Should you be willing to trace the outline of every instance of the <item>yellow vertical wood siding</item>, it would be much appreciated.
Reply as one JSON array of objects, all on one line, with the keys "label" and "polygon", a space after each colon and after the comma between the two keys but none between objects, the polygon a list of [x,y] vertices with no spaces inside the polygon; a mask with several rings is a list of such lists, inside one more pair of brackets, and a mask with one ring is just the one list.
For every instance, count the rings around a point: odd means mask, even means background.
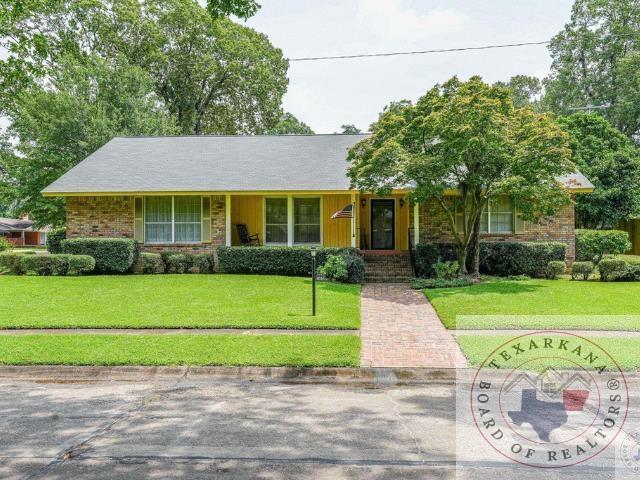
[{"label": "yellow vertical wood siding", "polygon": [[323,207],[323,246],[328,247],[347,247],[351,246],[351,230],[352,220],[347,218],[335,219],[330,219],[333,214],[351,203],[351,194],[330,195],[322,195]]},{"label": "yellow vertical wood siding", "polygon": [[240,245],[240,241],[238,235],[236,227],[237,223],[245,223],[250,234],[259,233],[261,244],[264,244],[263,217],[263,195],[231,195],[231,219],[232,245]]}]

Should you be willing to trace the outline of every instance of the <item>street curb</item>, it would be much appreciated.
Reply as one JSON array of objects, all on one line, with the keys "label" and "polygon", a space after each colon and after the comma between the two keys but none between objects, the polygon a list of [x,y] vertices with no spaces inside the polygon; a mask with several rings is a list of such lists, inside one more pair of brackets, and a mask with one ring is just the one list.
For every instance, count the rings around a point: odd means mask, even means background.
[{"label": "street curb", "polygon": [[114,381],[129,382],[158,381],[176,381],[182,379],[193,381],[228,381],[233,380],[265,382],[346,384],[364,386],[381,386],[438,383],[453,384],[456,378],[456,369],[426,368],[340,368],[260,367],[231,367],[209,366],[198,367],[178,366],[21,366],[1,366],[0,371],[0,380],[30,381],[48,383],[70,383]]}]

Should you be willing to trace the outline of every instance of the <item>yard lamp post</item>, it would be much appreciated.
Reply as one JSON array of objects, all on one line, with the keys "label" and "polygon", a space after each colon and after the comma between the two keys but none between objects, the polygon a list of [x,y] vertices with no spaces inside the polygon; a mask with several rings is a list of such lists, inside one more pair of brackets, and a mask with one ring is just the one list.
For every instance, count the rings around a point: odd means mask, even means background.
[{"label": "yard lamp post", "polygon": [[313,246],[309,249],[311,250],[312,264],[312,316],[316,316],[316,261],[317,247]]}]

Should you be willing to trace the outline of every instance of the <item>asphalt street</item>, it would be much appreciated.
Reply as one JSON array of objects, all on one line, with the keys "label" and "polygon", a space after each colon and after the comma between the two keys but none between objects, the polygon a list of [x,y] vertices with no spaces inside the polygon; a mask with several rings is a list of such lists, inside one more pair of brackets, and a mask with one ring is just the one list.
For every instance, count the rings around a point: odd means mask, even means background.
[{"label": "asphalt street", "polygon": [[[116,382],[112,381],[55,383],[6,380],[0,383],[0,479],[90,479],[203,478],[230,479],[252,478],[269,479],[469,479],[542,478],[615,478],[614,469],[601,462],[568,469],[541,471],[505,461],[475,461],[456,454],[456,448],[479,440],[472,430],[456,443],[456,432],[467,431],[456,425],[455,388],[452,384],[371,387],[319,384],[181,379],[177,381]],[[631,420],[638,421],[638,399],[635,395]]]}]

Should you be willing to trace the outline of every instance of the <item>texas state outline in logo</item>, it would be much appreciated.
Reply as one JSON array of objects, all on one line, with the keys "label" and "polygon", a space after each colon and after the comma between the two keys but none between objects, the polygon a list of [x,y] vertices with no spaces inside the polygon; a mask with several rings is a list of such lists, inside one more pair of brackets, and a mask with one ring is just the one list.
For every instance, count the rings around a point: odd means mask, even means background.
[{"label": "texas state outline in logo", "polygon": [[613,357],[599,345],[585,338],[565,332],[545,331],[531,333],[514,338],[500,346],[487,357],[478,370],[471,386],[470,406],[475,424],[481,435],[497,452],[515,462],[537,468],[561,468],[587,462],[610,446],[622,428],[628,414],[629,396],[627,383],[623,373]]}]

